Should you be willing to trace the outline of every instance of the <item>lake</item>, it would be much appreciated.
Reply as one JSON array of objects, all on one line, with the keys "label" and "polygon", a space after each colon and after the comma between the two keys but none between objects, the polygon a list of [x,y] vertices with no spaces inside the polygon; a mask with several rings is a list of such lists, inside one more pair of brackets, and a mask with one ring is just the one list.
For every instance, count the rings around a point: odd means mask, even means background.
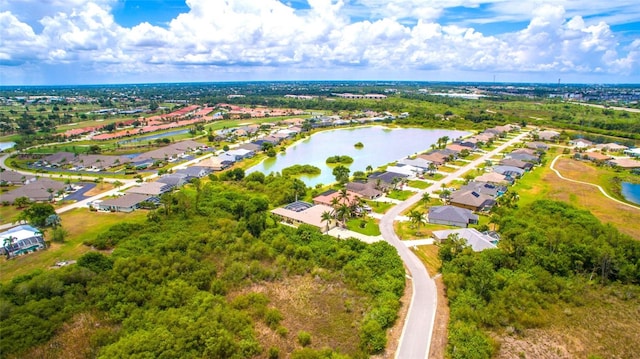
[{"label": "lake", "polygon": [[[310,164],[321,169],[321,174],[314,176],[299,176],[308,186],[314,186],[318,184],[327,184],[335,182],[335,178],[332,173],[333,167],[325,164],[327,157],[335,155],[346,155],[353,158],[354,162],[347,166],[352,174],[356,171],[366,171],[366,167],[370,165],[374,168],[430,149],[431,145],[436,143],[438,138],[447,136],[452,139],[471,134],[463,131],[436,129],[417,129],[411,128],[391,129],[379,126],[324,131],[317,133],[288,147],[285,153],[280,153],[275,157],[269,158],[247,170],[247,174],[256,171],[260,171],[266,174],[273,172],[281,172],[284,168],[297,164]],[[358,142],[362,142],[365,147],[358,149],[353,146]]]},{"label": "lake", "polygon": [[621,184],[622,188],[621,192],[624,197],[629,201],[638,204],[640,204],[640,184],[629,183],[627,182],[622,182]]},{"label": "lake", "polygon": [[187,129],[181,129],[183,130],[178,130],[152,135],[140,137],[133,139],[121,141],[117,142],[120,144],[123,144],[141,142],[163,138],[178,135],[185,134],[189,132],[191,130]]}]

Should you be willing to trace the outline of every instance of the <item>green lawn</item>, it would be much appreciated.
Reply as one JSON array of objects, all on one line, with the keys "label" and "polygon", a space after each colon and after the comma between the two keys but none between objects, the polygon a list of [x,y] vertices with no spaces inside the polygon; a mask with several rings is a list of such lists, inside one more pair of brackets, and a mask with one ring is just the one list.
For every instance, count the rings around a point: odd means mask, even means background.
[{"label": "green lawn", "polygon": [[346,223],[348,229],[355,232],[363,234],[369,236],[377,236],[381,234],[378,224],[376,219],[372,218],[362,219],[364,218],[353,218]]},{"label": "green lawn", "polygon": [[416,193],[411,191],[405,190],[391,190],[387,195],[388,198],[390,198],[402,201],[404,201]]},{"label": "green lawn", "polygon": [[408,184],[411,187],[421,189],[425,189],[432,185],[431,184],[427,182],[418,180],[412,180],[414,181],[409,181]]},{"label": "green lawn", "polygon": [[443,174],[437,173],[433,173],[435,174],[429,174],[426,176],[424,177],[427,179],[436,181],[441,179],[445,177]]},{"label": "green lawn", "polygon": [[[84,239],[92,238],[112,225],[125,221],[134,222],[140,222],[146,219],[147,211],[141,210],[130,213],[103,213],[91,212],[86,209],[77,209],[60,215],[63,227],[69,232],[65,242],[61,244],[46,242],[51,245],[48,249],[15,258],[10,260],[0,259],[0,282],[5,283],[17,276],[26,274],[37,269],[46,270],[59,261],[66,260],[75,260],[91,249],[83,244]],[[45,240],[51,234],[45,231]]]},{"label": "green lawn", "polygon": [[432,231],[437,230],[450,229],[455,227],[437,224],[422,224],[419,228],[411,222],[401,222],[399,221],[394,224],[394,228],[396,233],[401,240],[407,240],[422,239],[431,237]]},{"label": "green lawn", "polygon": [[459,169],[451,167],[445,166],[440,166],[439,168],[438,166],[438,171],[449,173],[452,173],[458,170]]},{"label": "green lawn", "polygon": [[392,203],[374,201],[368,200],[370,201],[364,201],[372,208],[373,212],[383,214],[392,207],[395,205]]}]

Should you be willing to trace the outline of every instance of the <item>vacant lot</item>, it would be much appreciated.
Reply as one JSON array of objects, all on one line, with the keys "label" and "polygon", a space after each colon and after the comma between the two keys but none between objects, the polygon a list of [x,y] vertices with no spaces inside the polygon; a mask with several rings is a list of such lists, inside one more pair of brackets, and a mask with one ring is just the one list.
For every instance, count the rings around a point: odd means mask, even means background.
[{"label": "vacant lot", "polygon": [[[84,239],[92,238],[114,224],[126,221],[140,221],[146,218],[147,211],[142,210],[131,213],[112,213],[90,212],[86,209],[78,209],[60,214],[63,227],[69,232],[64,243],[51,243],[48,249],[15,258],[10,260],[0,259],[0,282],[7,282],[16,276],[26,274],[36,269],[46,270],[59,261],[68,260],[75,260],[91,249],[83,244]],[[45,232],[45,238],[48,239],[49,233]]]},{"label": "vacant lot", "polygon": [[[538,168],[528,174],[513,187],[518,193],[523,204],[529,203],[537,199],[547,198],[562,201],[590,211],[604,223],[609,223],[617,228],[622,232],[640,240],[640,226],[634,224],[640,223],[640,210],[625,206],[607,198],[596,188],[592,186],[567,181],[558,177],[554,172],[549,169],[550,162],[542,168]],[[561,174],[567,178],[598,184],[599,178],[606,178],[608,170],[594,167],[586,163],[566,158],[560,158],[556,163],[555,167]]]},{"label": "vacant lot", "polygon": [[501,359],[532,358],[550,359],[589,358],[637,358],[640,347],[640,316],[638,312],[640,305],[640,299],[637,287],[614,286],[606,289],[594,288],[586,291],[582,304],[552,308],[549,315],[554,321],[548,327],[526,330],[522,333],[509,335],[503,333],[496,335],[501,345],[497,358]]}]

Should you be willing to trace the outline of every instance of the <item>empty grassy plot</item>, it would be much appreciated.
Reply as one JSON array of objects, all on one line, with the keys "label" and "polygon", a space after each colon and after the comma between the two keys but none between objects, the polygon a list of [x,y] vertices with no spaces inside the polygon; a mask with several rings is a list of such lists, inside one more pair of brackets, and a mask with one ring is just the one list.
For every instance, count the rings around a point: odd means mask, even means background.
[{"label": "empty grassy plot", "polygon": [[[559,178],[549,167],[551,160],[544,167],[540,167],[527,174],[512,187],[520,196],[519,204],[524,205],[543,198],[557,200],[572,204],[579,208],[588,210],[603,222],[611,224],[624,233],[640,240],[640,227],[634,224],[640,222],[640,210],[629,207],[608,199],[596,188],[589,185],[572,182]],[[570,159],[562,158],[557,161],[555,167],[564,177],[581,180],[580,170],[589,171],[583,176],[590,176],[595,184],[599,177],[598,170],[607,171],[595,167],[590,170],[588,164]]]},{"label": "empty grassy plot", "polygon": [[388,198],[390,198],[398,200],[403,201],[415,194],[415,192],[406,190],[391,190],[387,195]]},{"label": "empty grassy plot", "polygon": [[[94,237],[112,225],[126,221],[142,221],[146,219],[147,211],[140,210],[130,213],[112,213],[90,212],[86,209],[78,209],[60,214],[62,221],[62,227],[69,232],[64,243],[49,243],[50,247],[44,250],[15,258],[10,260],[0,259],[0,282],[4,283],[19,275],[24,275],[36,269],[47,269],[59,261],[76,259],[91,249],[83,244],[84,240]],[[50,239],[50,231],[45,231],[45,239]]]},{"label": "empty grassy plot", "polygon": [[371,207],[373,212],[383,214],[396,204],[392,203],[386,202],[372,201],[370,200],[365,202]]},{"label": "empty grassy plot", "polygon": [[349,230],[365,235],[370,236],[377,236],[381,234],[378,224],[377,220],[373,218],[354,218],[346,222],[346,225]]},{"label": "empty grassy plot", "polygon": [[444,225],[436,224],[432,224],[426,223],[419,226],[408,221],[404,222],[399,221],[394,223],[394,228],[396,233],[401,240],[408,240],[421,239],[428,238],[432,236],[432,232],[436,230],[451,229],[452,227]]},{"label": "empty grassy plot", "polygon": [[431,183],[419,180],[412,180],[414,181],[409,181],[408,184],[411,187],[421,189],[425,189],[432,185],[431,184]]}]

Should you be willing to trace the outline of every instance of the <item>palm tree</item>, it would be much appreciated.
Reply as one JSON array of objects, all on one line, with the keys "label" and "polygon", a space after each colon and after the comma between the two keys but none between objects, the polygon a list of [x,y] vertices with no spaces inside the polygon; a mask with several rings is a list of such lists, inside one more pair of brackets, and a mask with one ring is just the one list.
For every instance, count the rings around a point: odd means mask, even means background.
[{"label": "palm tree", "polygon": [[373,167],[370,165],[369,164],[366,168],[367,173],[371,173],[373,171]]},{"label": "palm tree", "polygon": [[430,194],[429,192],[424,192],[421,197],[421,199],[420,201],[425,205],[429,203],[430,203],[431,199]]},{"label": "palm tree", "polygon": [[340,198],[338,197],[333,197],[331,200],[331,208],[332,206],[334,210],[338,210],[337,209],[340,205]]},{"label": "palm tree", "polygon": [[328,211],[324,211],[321,215],[321,222],[326,222],[327,228],[326,226],[326,231],[329,231],[329,227],[333,218],[332,214]]},{"label": "palm tree", "polygon": [[351,209],[347,204],[343,203],[341,203],[337,209],[336,212],[336,218],[341,221],[342,221],[344,226],[351,215]]},{"label": "palm tree", "polygon": [[8,260],[11,256],[10,251],[11,244],[12,245],[17,238],[12,236],[9,236],[4,239],[3,246]]},{"label": "palm tree", "polygon": [[436,172],[437,168],[435,164],[434,163],[430,163],[428,169],[431,175],[432,175]]},{"label": "palm tree", "polygon": [[416,210],[412,210],[408,215],[412,224],[413,224],[415,228],[419,229],[422,224],[426,223],[426,219],[424,213]]}]

